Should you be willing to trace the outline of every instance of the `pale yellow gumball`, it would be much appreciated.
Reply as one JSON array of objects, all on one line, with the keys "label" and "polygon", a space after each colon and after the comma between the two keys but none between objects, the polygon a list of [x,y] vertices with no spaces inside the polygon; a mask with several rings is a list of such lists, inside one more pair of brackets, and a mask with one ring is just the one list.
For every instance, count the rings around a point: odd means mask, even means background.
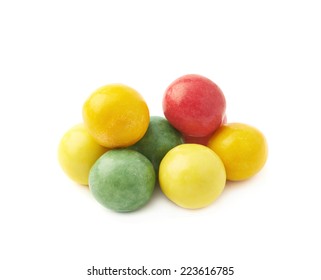
[{"label": "pale yellow gumball", "polygon": [[176,204],[184,208],[193,209],[202,208],[207,206],[213,202],[223,191],[226,181],[226,176],[224,166],[220,159],[212,150],[205,146],[198,144],[182,144],[170,150],[165,156],[160,164],[159,175],[159,180],[160,186],[164,194],[172,201]]},{"label": "pale yellow gumball", "polygon": [[103,154],[108,151],[108,149],[98,144],[94,139],[88,132],[83,124],[78,124],[66,132],[62,138],[59,144],[58,151],[58,159],[61,166],[64,172],[74,181],[79,184],[84,185],[88,185],[88,180],[89,172],[91,168],[98,158]]}]

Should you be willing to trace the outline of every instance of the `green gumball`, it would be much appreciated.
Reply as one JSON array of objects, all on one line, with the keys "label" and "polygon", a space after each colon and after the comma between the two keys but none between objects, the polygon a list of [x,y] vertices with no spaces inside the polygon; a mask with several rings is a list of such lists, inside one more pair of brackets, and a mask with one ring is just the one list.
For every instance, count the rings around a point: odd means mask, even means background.
[{"label": "green gumball", "polygon": [[138,152],[132,150],[122,149],[118,149],[114,150],[110,150],[100,157],[93,166],[89,175],[89,188],[94,197],[99,203],[108,208],[118,212],[129,212],[137,210],[146,204],[150,199],[154,189],[155,183],[155,172],[151,163],[145,156]]},{"label": "green gumball", "polygon": [[158,174],[159,166],[161,161],[168,151],[178,145],[183,144],[182,136],[165,118],[157,116],[151,116],[149,126],[147,131],[142,139],[133,145],[127,148],[139,152],[146,156],[152,163],[154,167],[156,174]]}]

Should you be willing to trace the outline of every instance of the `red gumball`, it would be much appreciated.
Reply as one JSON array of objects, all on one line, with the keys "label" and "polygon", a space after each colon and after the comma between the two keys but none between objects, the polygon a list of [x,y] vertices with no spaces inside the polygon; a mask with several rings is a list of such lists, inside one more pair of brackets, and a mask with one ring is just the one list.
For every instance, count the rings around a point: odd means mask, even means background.
[{"label": "red gumball", "polygon": [[204,137],[209,135],[219,128],[225,115],[226,103],[224,95],[218,86],[209,79],[199,75],[191,74],[180,77],[169,86],[165,92],[163,100],[163,106],[164,114],[168,121],[178,130],[185,135],[196,137]]}]

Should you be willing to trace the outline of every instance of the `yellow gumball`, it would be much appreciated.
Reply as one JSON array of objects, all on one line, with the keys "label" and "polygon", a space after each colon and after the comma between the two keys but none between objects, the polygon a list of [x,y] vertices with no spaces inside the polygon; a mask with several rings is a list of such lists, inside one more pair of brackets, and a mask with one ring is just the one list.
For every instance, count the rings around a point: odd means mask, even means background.
[{"label": "yellow gumball", "polygon": [[164,194],[172,201],[183,208],[194,209],[206,207],[210,204],[220,195],[224,188],[226,180],[226,175],[223,163],[217,155],[212,150],[205,146],[197,144],[182,144],[170,150],[165,156],[161,162],[159,172],[159,180],[160,186]]},{"label": "yellow gumball", "polygon": [[110,148],[126,147],[134,144],[144,136],[149,124],[149,111],[146,103],[140,94],[133,89],[125,85],[119,84],[110,84],[97,89],[87,100],[84,104],[83,109],[83,118],[86,126],[91,134],[100,145]]},{"label": "yellow gumball", "polygon": [[212,149],[223,161],[226,171],[227,179],[233,181],[245,180],[257,174],[263,167],[267,159],[268,149],[266,140],[263,134],[257,129],[249,125],[238,123],[231,123],[222,126],[213,134],[208,143],[208,147]]},{"label": "yellow gumball", "polygon": [[108,150],[108,149],[99,145],[89,133],[83,124],[78,124],[65,133],[60,142],[58,149],[58,159],[61,166],[64,172],[74,181],[79,184],[88,185],[88,180],[89,172],[91,168],[98,158]]}]

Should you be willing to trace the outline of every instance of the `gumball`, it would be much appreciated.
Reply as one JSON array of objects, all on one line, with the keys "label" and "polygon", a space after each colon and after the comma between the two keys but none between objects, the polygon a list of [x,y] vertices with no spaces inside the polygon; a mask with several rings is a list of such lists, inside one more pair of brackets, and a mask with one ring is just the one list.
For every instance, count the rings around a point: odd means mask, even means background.
[{"label": "gumball", "polygon": [[89,172],[92,166],[98,158],[108,150],[108,149],[98,144],[94,139],[88,132],[83,124],[78,124],[65,133],[61,140],[59,144],[58,151],[58,158],[60,165],[65,173],[74,181],[79,184],[88,185],[88,180]]},{"label": "gumball", "polygon": [[221,124],[225,113],[226,105],[225,98],[220,88],[212,81],[207,78],[199,75],[192,74],[181,77],[174,81],[166,90],[163,99],[163,108],[165,116],[171,124],[183,134],[194,137],[204,137],[209,135],[215,131]]},{"label": "gumball", "polygon": [[109,151],[99,158],[91,169],[89,177],[89,187],[91,192],[96,200],[105,207],[118,212],[130,212],[138,209],[145,205],[150,199],[154,189],[155,183],[155,173],[152,164],[145,156],[138,152],[132,150],[122,149],[116,149]]},{"label": "gumball", "polygon": [[226,180],[226,175],[224,166],[220,158],[212,150],[205,146],[197,144],[182,144],[170,150],[165,156],[160,164],[159,177],[160,186],[164,194],[172,201],[183,208],[194,209],[205,207],[212,203],[222,192],[224,188]]},{"label": "gumball", "polygon": [[146,156],[152,163],[154,167],[156,174],[158,174],[159,166],[161,161],[167,152],[176,146],[183,143],[181,134],[168,122],[165,118],[157,116],[151,116],[149,126],[147,131],[142,139],[132,146],[127,148],[135,150]]},{"label": "gumball", "polygon": [[266,140],[263,134],[257,129],[249,125],[238,123],[232,123],[221,126],[212,136],[208,143],[208,147],[212,149],[222,160],[226,169],[227,179],[233,181],[245,180],[257,174],[263,167],[267,159],[268,152],[268,148]]},{"label": "gumball", "polygon": [[141,139],[144,135],[148,127],[149,121],[149,111],[146,103],[140,94],[133,89],[125,85],[119,84],[110,84],[102,87],[98,89],[88,98],[83,107],[83,119],[88,130],[97,142],[103,146],[110,148],[125,147],[132,145]]}]

